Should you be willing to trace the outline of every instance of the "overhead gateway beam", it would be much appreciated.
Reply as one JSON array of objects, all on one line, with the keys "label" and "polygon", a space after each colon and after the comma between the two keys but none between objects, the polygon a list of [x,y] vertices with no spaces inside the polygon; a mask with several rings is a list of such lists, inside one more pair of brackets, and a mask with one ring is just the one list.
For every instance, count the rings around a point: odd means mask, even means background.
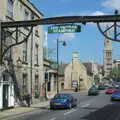
[{"label": "overhead gateway beam", "polygon": [[54,24],[69,23],[84,23],[82,24],[86,23],[91,22],[95,23],[100,22],[98,23],[103,22],[120,22],[120,15],[102,15],[104,16],[100,15],[102,16],[69,16],[55,17],[47,18],[36,20],[21,21],[7,22],[2,22],[1,25],[2,28],[11,27],[11,28],[14,27],[23,27],[27,26],[26,27],[39,25]]}]

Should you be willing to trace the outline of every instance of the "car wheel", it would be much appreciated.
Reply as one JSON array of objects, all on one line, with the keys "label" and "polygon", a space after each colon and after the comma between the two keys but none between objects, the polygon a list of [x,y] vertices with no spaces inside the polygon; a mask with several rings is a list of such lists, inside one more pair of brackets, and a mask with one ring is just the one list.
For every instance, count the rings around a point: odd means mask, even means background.
[{"label": "car wheel", "polygon": [[76,102],[74,106],[75,106],[76,108],[77,104]]},{"label": "car wheel", "polygon": [[111,97],[111,99],[109,100],[113,101],[115,100]]},{"label": "car wheel", "polygon": [[50,110],[53,110],[54,109],[51,105],[50,108]]}]

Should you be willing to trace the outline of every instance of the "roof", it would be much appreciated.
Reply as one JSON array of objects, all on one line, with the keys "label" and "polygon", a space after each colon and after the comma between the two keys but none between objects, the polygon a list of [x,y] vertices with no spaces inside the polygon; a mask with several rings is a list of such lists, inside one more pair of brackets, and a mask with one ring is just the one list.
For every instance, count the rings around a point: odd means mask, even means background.
[{"label": "roof", "polygon": [[59,66],[59,74],[62,75],[64,74],[64,71],[66,67],[68,64],[66,63],[61,63]]}]

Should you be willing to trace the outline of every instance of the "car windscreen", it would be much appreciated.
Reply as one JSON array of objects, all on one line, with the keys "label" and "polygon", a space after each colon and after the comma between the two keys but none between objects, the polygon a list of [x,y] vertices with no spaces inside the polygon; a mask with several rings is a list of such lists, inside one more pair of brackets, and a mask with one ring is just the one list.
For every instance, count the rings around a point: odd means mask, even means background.
[{"label": "car windscreen", "polygon": [[56,95],[55,95],[54,99],[64,99],[69,98],[69,95],[67,94],[58,94]]},{"label": "car windscreen", "polygon": [[119,90],[115,90],[114,92],[115,94],[120,93],[120,88]]}]

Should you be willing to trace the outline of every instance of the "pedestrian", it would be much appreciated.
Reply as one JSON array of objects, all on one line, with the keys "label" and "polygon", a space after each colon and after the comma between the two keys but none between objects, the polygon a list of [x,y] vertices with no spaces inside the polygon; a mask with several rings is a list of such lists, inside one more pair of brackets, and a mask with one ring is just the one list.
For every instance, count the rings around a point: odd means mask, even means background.
[{"label": "pedestrian", "polygon": [[30,107],[31,98],[30,94],[28,94],[25,96],[26,100],[27,106]]},{"label": "pedestrian", "polygon": [[78,87],[75,87],[75,92],[78,92]]}]

